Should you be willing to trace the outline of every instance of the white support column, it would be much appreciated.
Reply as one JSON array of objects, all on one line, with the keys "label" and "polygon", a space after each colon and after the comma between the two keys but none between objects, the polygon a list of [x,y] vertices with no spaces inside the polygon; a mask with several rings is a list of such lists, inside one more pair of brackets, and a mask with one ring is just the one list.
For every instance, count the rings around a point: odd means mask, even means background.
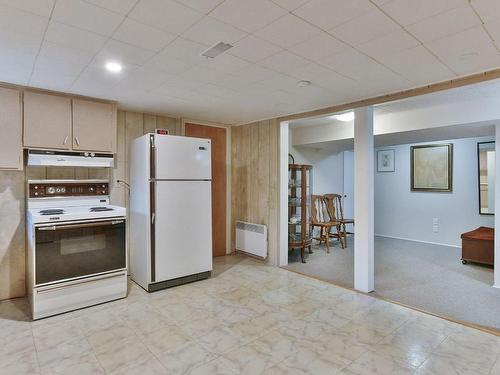
[{"label": "white support column", "polygon": [[355,222],[354,233],[354,288],[360,291],[368,293],[374,290],[374,147],[373,124],[373,106],[360,108],[355,110],[354,131],[354,216]]},{"label": "white support column", "polygon": [[[500,288],[500,183],[495,183],[495,198],[494,211],[495,215],[494,222],[495,231],[494,240],[494,287]],[[496,124],[495,131],[496,140],[495,155],[495,176],[500,176],[500,123]]]},{"label": "white support column", "polygon": [[279,252],[278,263],[280,267],[288,265],[288,164],[289,142],[289,122],[281,122],[280,125],[280,213],[279,228],[280,232],[279,241]]}]

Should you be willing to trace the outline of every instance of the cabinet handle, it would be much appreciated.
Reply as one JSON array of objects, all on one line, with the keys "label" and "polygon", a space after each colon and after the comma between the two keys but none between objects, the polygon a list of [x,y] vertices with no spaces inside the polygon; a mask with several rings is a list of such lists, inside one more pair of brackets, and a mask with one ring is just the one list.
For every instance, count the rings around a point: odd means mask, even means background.
[{"label": "cabinet handle", "polygon": [[75,141],[77,146],[80,146],[80,141],[79,143],[78,137],[75,137]]},{"label": "cabinet handle", "polygon": [[68,135],[64,138],[63,145],[67,145],[66,144],[68,140],[69,136]]}]

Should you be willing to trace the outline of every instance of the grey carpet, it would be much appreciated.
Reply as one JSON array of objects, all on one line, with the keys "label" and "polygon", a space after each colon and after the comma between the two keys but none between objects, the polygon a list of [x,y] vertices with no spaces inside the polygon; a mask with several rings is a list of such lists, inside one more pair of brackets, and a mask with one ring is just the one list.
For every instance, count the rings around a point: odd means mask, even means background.
[{"label": "grey carpet", "polygon": [[[375,237],[375,293],[381,296],[404,304],[463,321],[494,328],[500,330],[500,289],[493,288],[493,268],[471,264],[463,265],[460,260],[461,250],[457,248],[379,237]],[[336,243],[330,254],[326,253],[324,246],[313,246],[313,254],[308,255],[306,264],[300,263],[300,255],[298,251],[290,253],[289,264],[286,268],[341,285],[353,287],[353,242],[350,238],[347,249],[341,249]]]}]

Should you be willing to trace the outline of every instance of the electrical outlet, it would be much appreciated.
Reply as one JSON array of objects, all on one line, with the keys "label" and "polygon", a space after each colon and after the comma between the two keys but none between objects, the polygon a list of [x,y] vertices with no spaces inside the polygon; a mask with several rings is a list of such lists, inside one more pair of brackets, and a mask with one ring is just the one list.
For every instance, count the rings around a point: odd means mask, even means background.
[{"label": "electrical outlet", "polygon": [[439,219],[437,218],[433,218],[433,225],[439,225]]}]

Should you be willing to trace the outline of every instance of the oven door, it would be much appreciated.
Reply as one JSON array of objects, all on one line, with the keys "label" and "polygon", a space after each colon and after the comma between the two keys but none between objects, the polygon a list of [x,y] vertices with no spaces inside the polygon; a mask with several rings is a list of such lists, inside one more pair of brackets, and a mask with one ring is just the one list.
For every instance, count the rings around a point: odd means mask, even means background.
[{"label": "oven door", "polygon": [[126,264],[125,219],[108,220],[74,222],[39,226],[35,227],[35,284],[37,285],[87,276],[125,268]]}]

